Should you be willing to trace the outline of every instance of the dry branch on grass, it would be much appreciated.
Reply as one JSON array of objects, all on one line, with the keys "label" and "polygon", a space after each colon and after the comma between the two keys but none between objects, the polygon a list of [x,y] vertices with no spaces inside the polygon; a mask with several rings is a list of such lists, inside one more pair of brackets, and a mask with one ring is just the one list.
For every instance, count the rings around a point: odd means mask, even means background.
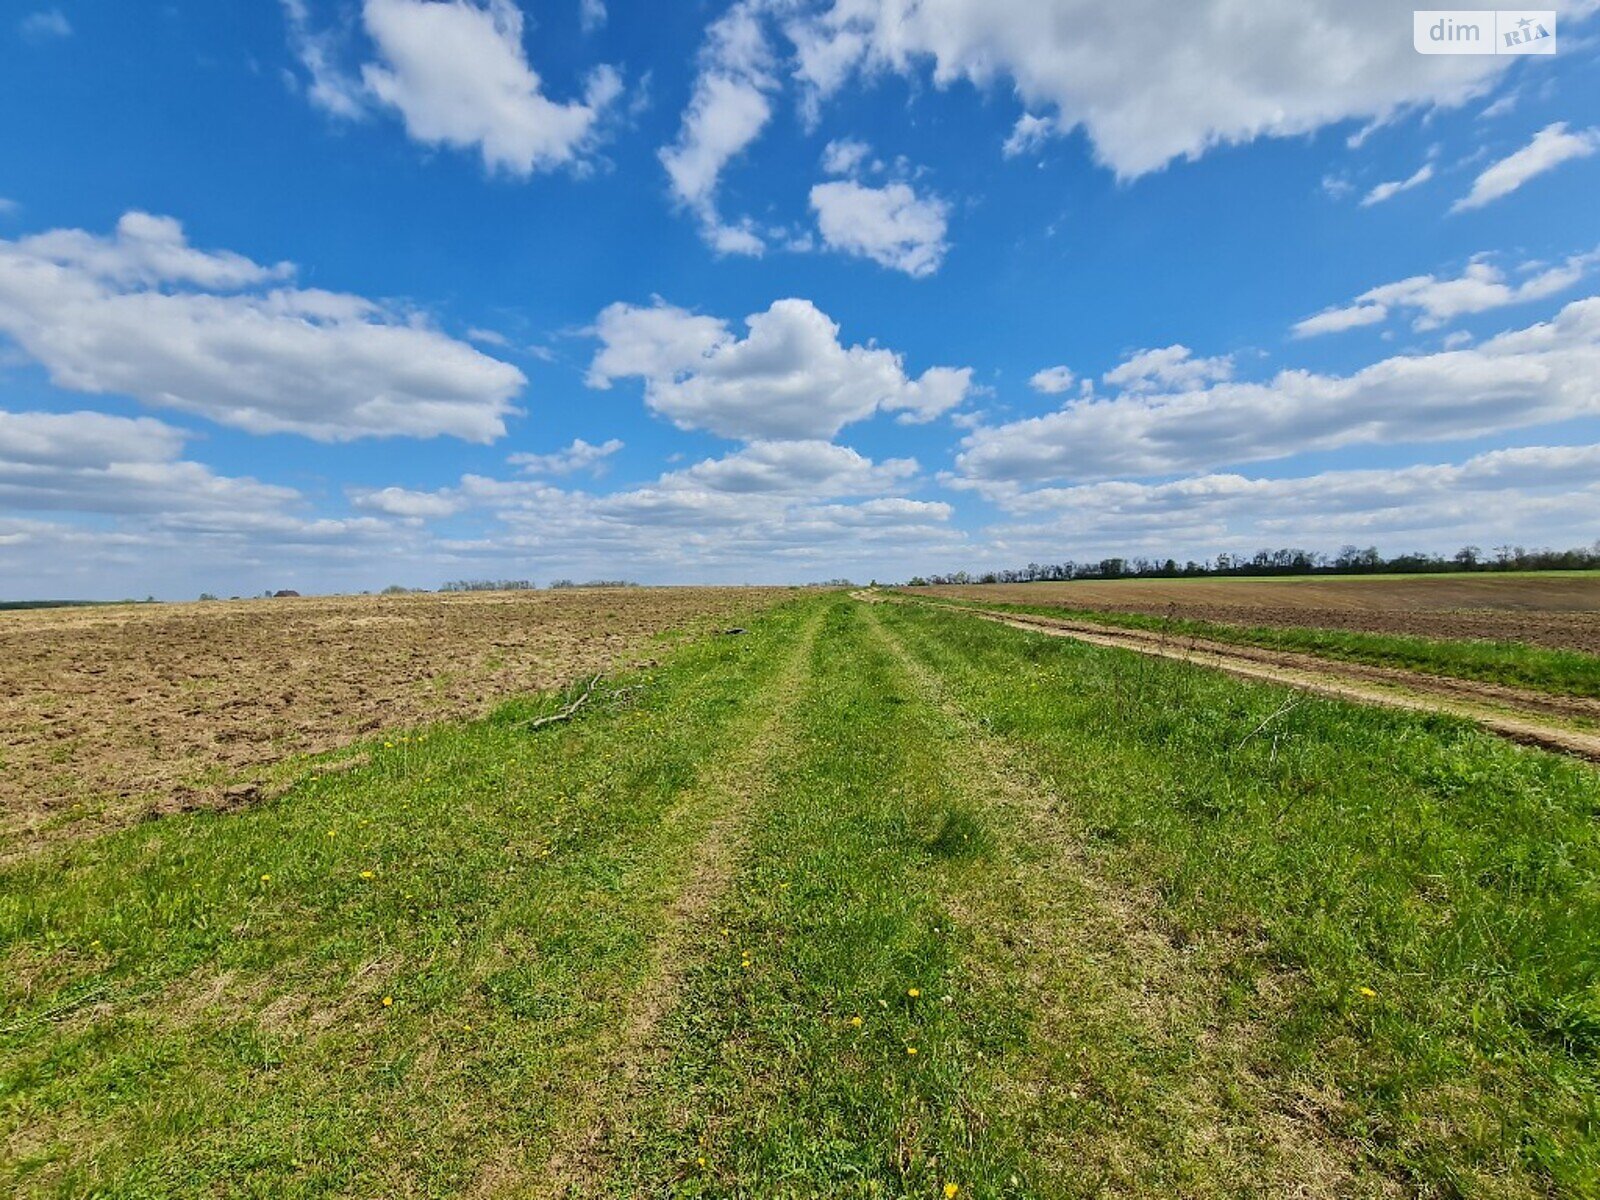
[{"label": "dry branch on grass", "polygon": [[601,678],[601,674],[596,674],[577,698],[557,712],[519,723],[521,727],[530,731],[552,724],[569,720],[588,702]]}]

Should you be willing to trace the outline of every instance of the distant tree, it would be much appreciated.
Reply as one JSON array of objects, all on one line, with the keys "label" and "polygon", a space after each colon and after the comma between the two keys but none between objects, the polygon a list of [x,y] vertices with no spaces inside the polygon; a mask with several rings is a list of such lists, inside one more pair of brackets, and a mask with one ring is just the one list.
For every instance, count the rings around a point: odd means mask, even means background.
[{"label": "distant tree", "polygon": [[208,592],[202,592],[198,599],[202,602],[211,602],[219,600],[217,596]]}]

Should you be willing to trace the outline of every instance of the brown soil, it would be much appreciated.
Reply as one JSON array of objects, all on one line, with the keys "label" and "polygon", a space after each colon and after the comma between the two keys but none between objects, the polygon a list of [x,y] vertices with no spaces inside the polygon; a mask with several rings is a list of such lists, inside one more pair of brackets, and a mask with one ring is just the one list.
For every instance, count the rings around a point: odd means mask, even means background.
[{"label": "brown soil", "polygon": [[1149,580],[950,586],[916,590],[928,595],[996,602],[1163,615],[1243,626],[1306,627],[1407,634],[1438,638],[1509,640],[1600,655],[1600,572],[1577,575],[1477,574],[1421,577]]},{"label": "brown soil", "polygon": [[344,597],[0,612],[0,857],[14,853],[53,828],[74,822],[103,825],[174,807],[237,805],[255,798],[261,768],[287,756],[331,750],[378,730],[403,728],[444,718],[480,715],[507,696],[566,685],[578,677],[646,661],[662,646],[653,638],[668,631],[699,632],[794,594],[791,589],[618,589],[384,597]]}]

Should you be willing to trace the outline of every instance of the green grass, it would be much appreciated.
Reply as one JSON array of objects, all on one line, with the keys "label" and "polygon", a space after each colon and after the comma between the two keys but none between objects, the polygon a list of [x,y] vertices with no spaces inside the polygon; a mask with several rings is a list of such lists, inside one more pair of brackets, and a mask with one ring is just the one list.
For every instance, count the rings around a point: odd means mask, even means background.
[{"label": "green grass", "polygon": [[1600,1192],[1600,787],[1593,769],[1500,742],[1462,723],[1309,699],[1250,736],[1290,693],[1175,664],[1018,631],[943,608],[862,604],[831,594],[744,619],[750,634],[688,643],[565,723],[531,733],[519,724],[559,698],[519,700],[488,719],[378,741],[369,762],[238,814],[187,814],[72,843],[0,873],[0,1190],[21,1196],[633,1195],[935,1197],[955,1183],[962,1197],[1377,1195],[1536,1197]]},{"label": "green grass", "polygon": [[1227,643],[1309,654],[1327,658],[1411,670],[1433,675],[1520,687],[1557,695],[1600,698],[1600,656],[1536,646],[1521,642],[1426,638],[1417,636],[1301,627],[1248,627],[1184,618],[1069,608],[1058,605],[1024,605],[918,595],[917,599],[959,607],[974,607],[1087,621],[1109,626],[1166,633],[1178,639],[1193,636]]}]

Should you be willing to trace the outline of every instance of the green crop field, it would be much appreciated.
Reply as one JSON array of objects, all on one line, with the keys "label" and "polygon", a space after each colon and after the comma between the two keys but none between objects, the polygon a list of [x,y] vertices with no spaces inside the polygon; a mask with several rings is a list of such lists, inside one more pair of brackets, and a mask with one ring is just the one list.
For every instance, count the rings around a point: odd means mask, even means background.
[{"label": "green crop field", "polygon": [[0,867],[0,1191],[21,1197],[622,1196],[876,1197],[1305,1196],[1551,1197],[1600,1194],[1600,776],[1591,766],[1505,743],[1463,722],[1310,698],[1290,705],[1285,689],[988,623],[953,608],[873,603],[815,593],[743,617],[744,634],[690,640],[655,665],[608,677],[569,722],[530,726],[570,697],[526,697],[484,718],[380,735],[352,770],[307,775],[287,793],[235,811],[181,813],[43,846]]}]

